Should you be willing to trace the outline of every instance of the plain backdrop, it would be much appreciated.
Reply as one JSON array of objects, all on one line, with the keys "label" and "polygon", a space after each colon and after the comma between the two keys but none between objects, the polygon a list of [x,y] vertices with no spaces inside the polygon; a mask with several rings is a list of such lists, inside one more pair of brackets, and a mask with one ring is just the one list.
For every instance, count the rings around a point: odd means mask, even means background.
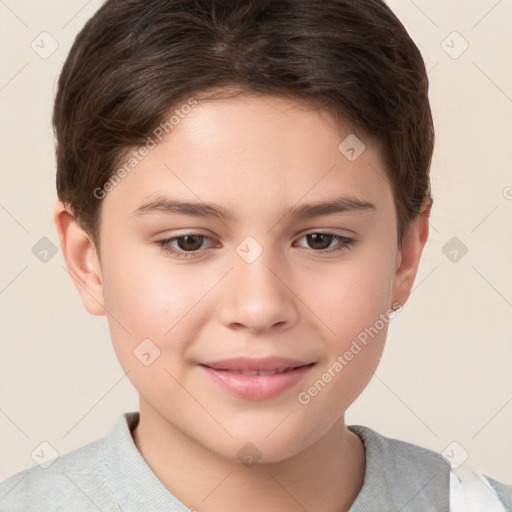
[{"label": "plain backdrop", "polygon": [[[512,73],[511,60],[512,38],[512,0],[391,0],[390,4],[424,54],[431,82],[431,101],[438,138],[431,172],[434,201],[430,236],[410,300],[391,325],[384,357],[372,381],[347,414],[347,424],[364,424],[383,434],[445,453],[457,464],[463,463],[508,483],[512,481],[512,235]],[[0,119],[1,127],[0,248],[0,480],[35,463],[30,455],[47,441],[60,455],[107,434],[121,413],[138,409],[137,394],[115,359],[105,318],[88,315],[65,268],[60,249],[42,262],[37,249],[59,245],[51,214],[56,200],[53,137],[50,121],[56,81],[75,35],[102,3],[98,0],[0,0]]]}]

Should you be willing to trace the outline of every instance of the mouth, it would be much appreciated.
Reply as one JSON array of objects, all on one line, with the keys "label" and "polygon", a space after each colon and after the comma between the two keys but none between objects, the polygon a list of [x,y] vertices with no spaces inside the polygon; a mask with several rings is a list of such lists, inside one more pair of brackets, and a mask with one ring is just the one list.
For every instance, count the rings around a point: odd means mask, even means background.
[{"label": "mouth", "polygon": [[[275,372],[280,373],[304,366],[314,364],[309,361],[299,360],[290,358],[275,356],[259,358],[240,357],[202,363],[201,364],[210,368],[221,371],[242,372],[259,372],[257,373],[247,373],[254,376],[260,372]],[[266,373],[259,373],[263,375]]]},{"label": "mouth", "polygon": [[301,368],[302,366],[298,367],[289,367],[284,369],[266,370],[235,370],[211,368],[219,371],[236,374],[247,376],[256,376],[254,375],[267,376],[274,375],[284,373],[293,370],[297,368]]},{"label": "mouth", "polygon": [[261,359],[239,358],[203,363],[199,365],[222,389],[241,398],[253,400],[262,400],[272,398],[294,387],[304,380],[306,375],[316,363],[277,357],[272,357]]}]

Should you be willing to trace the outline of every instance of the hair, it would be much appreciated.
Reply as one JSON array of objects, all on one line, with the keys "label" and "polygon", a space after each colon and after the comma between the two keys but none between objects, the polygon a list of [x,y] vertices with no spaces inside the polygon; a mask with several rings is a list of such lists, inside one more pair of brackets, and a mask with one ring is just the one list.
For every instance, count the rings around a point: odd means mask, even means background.
[{"label": "hair", "polygon": [[424,200],[431,202],[429,173],[434,143],[434,130],[428,96],[428,78],[422,56],[402,24],[382,0],[107,0],[77,35],[60,75],[53,113],[53,125],[56,139],[57,189],[59,199],[70,208],[77,222],[99,248],[99,224],[102,196],[95,191],[106,189],[128,151],[142,147],[169,116],[170,110],[194,95],[210,90],[241,91],[251,94],[277,95],[316,105],[381,143],[386,173],[393,191],[397,220],[398,241],[400,246],[412,219],[420,213]]}]

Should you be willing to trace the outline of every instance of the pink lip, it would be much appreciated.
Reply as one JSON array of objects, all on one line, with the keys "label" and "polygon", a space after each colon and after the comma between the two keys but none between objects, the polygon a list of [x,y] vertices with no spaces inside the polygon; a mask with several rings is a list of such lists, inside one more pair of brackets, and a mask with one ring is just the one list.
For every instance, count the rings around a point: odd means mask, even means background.
[{"label": "pink lip", "polygon": [[[204,363],[200,365],[210,376],[215,382],[239,397],[252,400],[264,400],[277,396],[303,380],[306,374],[314,364],[281,357],[271,357],[262,359],[240,358]],[[284,371],[273,375],[243,375],[241,371],[273,371],[271,370]]]}]

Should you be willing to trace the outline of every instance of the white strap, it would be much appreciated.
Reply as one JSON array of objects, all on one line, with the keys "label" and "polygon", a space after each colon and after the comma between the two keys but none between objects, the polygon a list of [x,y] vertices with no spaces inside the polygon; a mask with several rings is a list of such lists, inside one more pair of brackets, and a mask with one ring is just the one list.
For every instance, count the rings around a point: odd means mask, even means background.
[{"label": "white strap", "polygon": [[450,512],[506,512],[506,509],[485,476],[481,473],[465,467],[450,470]]}]

